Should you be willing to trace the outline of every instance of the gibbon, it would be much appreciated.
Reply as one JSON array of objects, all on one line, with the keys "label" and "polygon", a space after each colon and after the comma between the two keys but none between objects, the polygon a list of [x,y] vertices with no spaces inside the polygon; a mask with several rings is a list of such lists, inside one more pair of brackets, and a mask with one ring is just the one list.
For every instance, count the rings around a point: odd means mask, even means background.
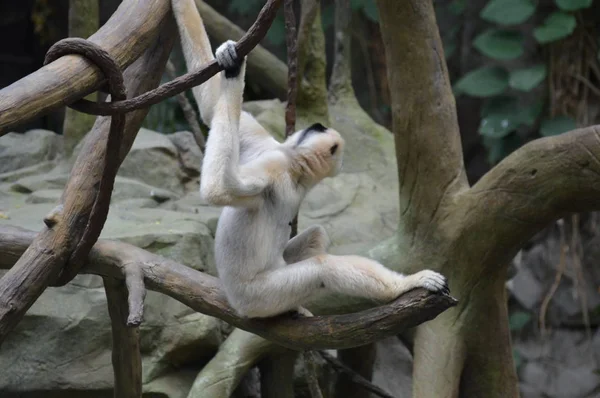
[{"label": "gibbon", "polygon": [[[294,133],[282,143],[278,142],[249,114],[241,109],[246,61],[237,56],[233,41],[227,41],[216,49],[216,60],[225,70],[193,90],[203,120],[210,128],[202,167],[200,194],[207,202],[224,207],[217,226],[214,251],[217,271],[230,305],[243,317],[268,317],[300,309],[302,305],[324,291],[338,292],[387,302],[414,288],[422,287],[434,292],[448,292],[446,278],[434,271],[426,270],[407,276],[393,271],[370,259],[353,255],[333,255],[326,253],[330,240],[324,228],[316,224],[290,239],[291,223],[308,191],[325,178],[336,175],[341,169],[345,142],[339,132],[318,123]],[[188,70],[195,70],[215,59],[201,18],[193,0],[171,0]]]}]

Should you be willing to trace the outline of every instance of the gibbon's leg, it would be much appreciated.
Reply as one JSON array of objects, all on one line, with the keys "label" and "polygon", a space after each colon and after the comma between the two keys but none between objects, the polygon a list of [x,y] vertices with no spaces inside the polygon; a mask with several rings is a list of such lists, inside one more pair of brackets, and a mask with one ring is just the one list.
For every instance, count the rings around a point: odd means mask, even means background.
[{"label": "gibbon's leg", "polygon": [[287,264],[291,264],[325,253],[330,244],[330,240],[326,231],[321,225],[313,225],[289,240],[284,250],[283,257]]},{"label": "gibbon's leg", "polygon": [[308,300],[326,289],[331,291],[354,296],[364,297],[387,302],[414,288],[422,287],[435,292],[447,292],[448,290],[445,277],[435,272],[427,270],[407,276],[397,273],[370,259],[358,256],[338,256],[323,254],[297,263],[258,274],[255,279],[244,285],[245,298],[239,311],[244,315],[251,317],[267,317],[295,310]]},{"label": "gibbon's leg", "polygon": [[[188,71],[195,71],[214,60],[210,43],[201,17],[195,4],[194,0],[172,0],[172,7],[178,28],[185,60]],[[221,86],[221,75],[217,74],[206,82],[191,89],[200,110],[201,118],[206,125],[211,128],[216,104],[220,96]],[[249,113],[242,111],[240,119],[240,137],[242,141],[242,147],[252,151],[254,145],[259,142],[264,145],[265,143],[278,144],[273,138]]]},{"label": "gibbon's leg", "polygon": [[[172,9],[175,17],[179,32],[182,48],[188,71],[198,70],[203,66],[214,60],[211,46],[201,17],[198,11],[194,0],[172,0]],[[220,94],[220,83],[221,75],[217,74],[201,85],[192,88],[193,95],[198,105],[203,122],[210,127],[214,114],[214,109]]]}]

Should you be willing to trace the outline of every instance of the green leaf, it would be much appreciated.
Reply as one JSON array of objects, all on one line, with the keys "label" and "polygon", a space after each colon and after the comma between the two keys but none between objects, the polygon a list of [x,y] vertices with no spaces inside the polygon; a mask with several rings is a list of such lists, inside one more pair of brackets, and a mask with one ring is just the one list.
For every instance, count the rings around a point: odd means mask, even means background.
[{"label": "green leaf", "polygon": [[590,7],[592,4],[592,0],[555,0],[556,3],[559,8],[566,11],[573,11],[581,9]]},{"label": "green leaf", "polygon": [[473,43],[474,47],[478,49],[483,54],[491,58],[502,60],[508,60],[516,58],[523,54],[523,37],[521,33],[495,29],[489,29],[476,37]]},{"label": "green leaf", "polygon": [[367,17],[369,19],[374,22],[379,22],[379,18],[378,11],[375,1],[376,0],[366,0],[366,1],[363,7],[363,11]]},{"label": "green leaf", "polygon": [[542,44],[558,40],[568,36],[573,32],[577,24],[575,16],[573,15],[562,12],[555,12],[546,18],[543,25],[535,28],[533,34],[537,41]]},{"label": "green leaf", "polygon": [[577,128],[575,120],[570,117],[566,116],[559,116],[552,119],[546,119],[542,120],[540,127],[540,134],[543,136],[552,136],[560,134]]},{"label": "green leaf", "polygon": [[481,18],[489,22],[497,23],[501,25],[509,25],[520,24],[529,18],[535,12],[535,4],[530,0],[491,0],[483,9],[480,14]]},{"label": "green leaf", "polygon": [[508,85],[508,72],[504,69],[500,67],[482,67],[468,73],[459,80],[455,85],[456,94],[465,93],[477,97],[488,97],[497,95],[503,92]]},{"label": "green leaf", "polygon": [[515,70],[510,73],[509,84],[512,88],[522,91],[530,91],[541,83],[545,79],[547,72],[547,67],[543,64],[539,64],[530,68]]},{"label": "green leaf", "polygon": [[510,315],[509,324],[510,330],[514,331],[521,330],[531,319],[531,314],[523,311],[516,311]]},{"label": "green leaf", "polygon": [[519,114],[519,106],[516,98],[505,96],[493,97],[485,103],[481,111],[481,122],[478,130],[481,135],[492,138],[503,138],[518,127],[521,121]]}]

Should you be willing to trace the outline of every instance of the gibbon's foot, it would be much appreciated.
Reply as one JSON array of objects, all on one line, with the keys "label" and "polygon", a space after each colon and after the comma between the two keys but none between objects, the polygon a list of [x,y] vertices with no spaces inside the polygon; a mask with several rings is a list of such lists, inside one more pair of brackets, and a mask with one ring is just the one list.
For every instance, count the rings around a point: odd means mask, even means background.
[{"label": "gibbon's foot", "polygon": [[314,315],[304,307],[298,307],[298,308],[294,310],[288,311],[288,314],[290,314],[292,319],[299,319],[309,317],[313,317]]},{"label": "gibbon's foot", "polygon": [[445,294],[449,294],[449,290],[446,278],[442,275],[436,272],[429,270],[424,270],[409,276],[409,278],[413,279],[415,287],[421,287],[433,292]]},{"label": "gibbon's foot", "polygon": [[215,57],[219,65],[224,69],[226,78],[234,78],[238,76],[241,68],[242,60],[240,60],[237,54],[235,47],[236,42],[229,40],[220,45],[217,49],[215,53]]}]

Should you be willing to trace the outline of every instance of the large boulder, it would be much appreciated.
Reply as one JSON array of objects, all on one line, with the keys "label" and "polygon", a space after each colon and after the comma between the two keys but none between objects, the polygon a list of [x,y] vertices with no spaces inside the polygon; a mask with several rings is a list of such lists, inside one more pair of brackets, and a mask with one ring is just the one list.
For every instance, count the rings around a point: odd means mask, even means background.
[{"label": "large boulder", "polygon": [[141,128],[137,135],[130,151],[120,167],[118,175],[138,180],[147,184],[178,193],[183,193],[184,187],[182,180],[186,177],[180,166],[179,155],[176,147],[173,143],[166,135],[143,128]]},{"label": "large boulder", "polygon": [[[79,397],[84,396],[111,397],[114,383],[111,360],[111,326],[108,314],[104,289],[99,287],[80,286],[76,280],[64,287],[47,289],[3,344],[0,360],[0,396],[8,398],[27,397],[44,397],[62,390],[61,397]],[[196,313],[177,301],[157,293],[149,292],[145,301],[144,322],[141,327],[141,345],[144,389],[156,390],[156,380],[177,369],[189,367],[193,373],[216,352],[222,339],[221,322],[214,318]]]},{"label": "large boulder", "polygon": [[520,386],[523,398],[551,397],[558,398],[588,398],[597,397],[600,390],[600,381],[597,368],[600,361],[600,331],[596,331],[592,339],[588,339],[584,331],[572,330],[554,330],[544,339],[540,339],[534,336],[525,337],[516,341],[514,345],[514,349],[522,360],[519,370]]},{"label": "large boulder", "polygon": [[597,215],[591,215],[590,220],[577,227],[584,232],[575,241],[581,243],[581,254],[572,248],[570,238],[562,243],[560,229],[564,228],[571,231],[571,225],[560,226],[564,221],[559,221],[533,239],[529,247],[521,251],[514,261],[516,272],[508,284],[511,294],[524,308],[532,312],[539,311],[544,300],[557,280],[557,275],[560,276],[547,306],[545,317],[547,325],[553,327],[585,328],[584,307],[588,312],[589,320],[592,326],[600,325],[600,292],[597,287],[600,286],[600,273],[597,266],[600,256],[600,236],[597,232],[594,219]]},{"label": "large boulder", "polygon": [[62,152],[62,136],[51,131],[39,129],[35,129],[22,134],[11,132],[2,137],[0,141],[0,173],[4,173],[27,167],[38,165],[42,163],[56,159]]}]

